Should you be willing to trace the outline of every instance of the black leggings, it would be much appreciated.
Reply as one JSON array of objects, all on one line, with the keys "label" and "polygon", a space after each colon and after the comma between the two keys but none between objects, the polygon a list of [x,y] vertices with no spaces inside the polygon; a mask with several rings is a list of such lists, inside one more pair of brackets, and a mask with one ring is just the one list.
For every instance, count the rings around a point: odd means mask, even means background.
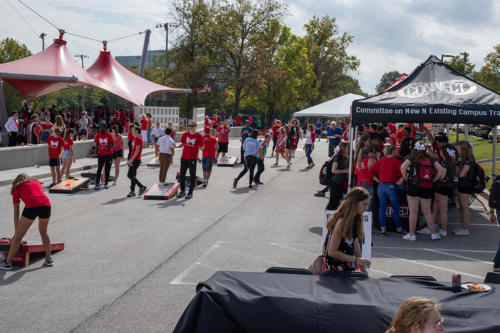
[{"label": "black leggings", "polygon": [[98,155],[98,165],[95,183],[98,187],[100,180],[101,177],[103,166],[105,170],[105,185],[107,185],[109,180],[111,166],[112,164],[112,153],[111,155],[107,155],[101,156],[103,155]]},{"label": "black leggings", "polygon": [[330,192],[330,196],[329,201],[326,207],[326,210],[336,210],[338,207],[342,198],[342,196],[344,192],[344,185],[332,184],[329,187]]},{"label": "black leggings", "polygon": [[258,159],[258,157],[250,155],[249,155],[245,157],[244,161],[245,163],[244,168],[240,174],[238,175],[237,180],[241,179],[247,172],[248,171],[250,171],[249,178],[249,183],[251,186],[254,176],[254,172]]},{"label": "black leggings", "polygon": [[273,143],[272,152],[276,151],[275,150],[278,139],[278,137],[273,137],[272,139]]},{"label": "black leggings", "polygon": [[135,187],[136,185],[140,188],[144,187],[136,177],[137,173],[137,170],[141,163],[141,161],[139,160],[134,160],[128,170],[127,177],[131,180],[131,184],[130,186],[131,192],[135,192]]},{"label": "black leggings", "polygon": [[189,169],[190,176],[189,193],[193,194],[192,193],[196,185],[197,180],[196,177],[196,167],[197,159],[182,159],[181,157],[180,178],[180,187],[181,191],[185,191],[185,186],[186,178],[185,176],[188,169]]},{"label": "black leggings", "polygon": [[133,141],[128,141],[128,149],[129,147],[128,151],[128,155],[127,159],[129,160],[131,155],[132,147],[132,145]]}]

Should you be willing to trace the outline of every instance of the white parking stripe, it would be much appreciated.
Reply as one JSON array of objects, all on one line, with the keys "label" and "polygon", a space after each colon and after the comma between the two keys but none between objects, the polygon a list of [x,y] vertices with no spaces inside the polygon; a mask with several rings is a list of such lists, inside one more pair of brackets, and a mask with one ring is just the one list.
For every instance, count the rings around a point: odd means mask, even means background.
[{"label": "white parking stripe", "polygon": [[444,249],[440,248],[434,249],[426,248],[406,247],[395,247],[379,246],[375,246],[371,248],[374,249],[388,249],[409,250],[413,250],[411,251],[418,250],[422,250],[426,251],[433,250],[440,251],[457,252],[461,252],[480,253],[496,253],[496,251],[479,250],[469,249]]}]

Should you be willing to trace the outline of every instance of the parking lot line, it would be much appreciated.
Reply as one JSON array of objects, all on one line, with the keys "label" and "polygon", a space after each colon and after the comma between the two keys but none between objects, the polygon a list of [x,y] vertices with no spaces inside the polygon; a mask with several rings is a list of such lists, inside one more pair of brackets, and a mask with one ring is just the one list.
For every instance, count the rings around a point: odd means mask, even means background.
[{"label": "parking lot line", "polygon": [[427,248],[405,247],[399,247],[379,246],[375,246],[371,248],[374,249],[387,249],[408,250],[425,250],[423,251],[430,250],[440,251],[455,252],[460,252],[481,253],[496,253],[496,251],[481,250],[467,249],[447,249],[439,248],[435,249]]},{"label": "parking lot line", "polygon": [[426,251],[445,255],[455,257],[462,259],[473,261],[485,264],[492,265],[492,262],[489,262],[485,261],[470,257],[460,255],[456,254],[446,253],[448,252],[432,249],[426,249]]},{"label": "parking lot line", "polygon": [[195,262],[190,265],[181,273],[173,279],[170,283],[170,284],[175,285],[185,285],[187,284],[190,285],[194,283],[183,282],[184,278],[196,267],[200,265],[201,263],[207,259],[210,254],[218,248],[219,248],[221,242],[217,242],[209,248],[205,253],[200,256],[199,260]]}]

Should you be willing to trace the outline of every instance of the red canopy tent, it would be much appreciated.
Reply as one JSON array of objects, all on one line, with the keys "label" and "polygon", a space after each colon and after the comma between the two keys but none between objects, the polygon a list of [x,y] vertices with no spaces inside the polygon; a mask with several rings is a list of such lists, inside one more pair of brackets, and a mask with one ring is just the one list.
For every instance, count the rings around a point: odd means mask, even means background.
[{"label": "red canopy tent", "polygon": [[385,89],[381,92],[385,92],[389,90],[393,87],[395,86],[406,79],[408,75],[405,73],[403,73],[395,80]]},{"label": "red canopy tent", "polygon": [[100,83],[82,68],[71,55],[66,46],[66,41],[59,39],[55,39],[53,44],[46,49],[34,55],[18,60],[2,64],[0,64],[0,79],[12,85],[18,89],[24,97],[38,97],[59,90],[69,87],[69,84],[76,85],[92,85],[96,86]]},{"label": "red canopy tent", "polygon": [[136,105],[143,105],[146,98],[149,94],[158,91],[164,91],[178,93],[190,93],[190,89],[180,89],[163,86],[147,80],[131,72],[116,61],[111,55],[109,51],[104,50],[100,52],[99,56],[91,67],[86,71],[98,81],[95,86],[102,88],[131,102]]}]

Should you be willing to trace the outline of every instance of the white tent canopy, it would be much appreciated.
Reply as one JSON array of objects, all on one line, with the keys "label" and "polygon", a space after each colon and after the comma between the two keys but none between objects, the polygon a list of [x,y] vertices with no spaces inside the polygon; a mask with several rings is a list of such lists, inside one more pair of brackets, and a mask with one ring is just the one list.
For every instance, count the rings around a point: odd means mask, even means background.
[{"label": "white tent canopy", "polygon": [[300,111],[293,114],[294,117],[330,117],[337,118],[350,117],[351,106],[353,101],[359,99],[363,99],[366,97],[359,95],[350,93],[331,100]]}]

